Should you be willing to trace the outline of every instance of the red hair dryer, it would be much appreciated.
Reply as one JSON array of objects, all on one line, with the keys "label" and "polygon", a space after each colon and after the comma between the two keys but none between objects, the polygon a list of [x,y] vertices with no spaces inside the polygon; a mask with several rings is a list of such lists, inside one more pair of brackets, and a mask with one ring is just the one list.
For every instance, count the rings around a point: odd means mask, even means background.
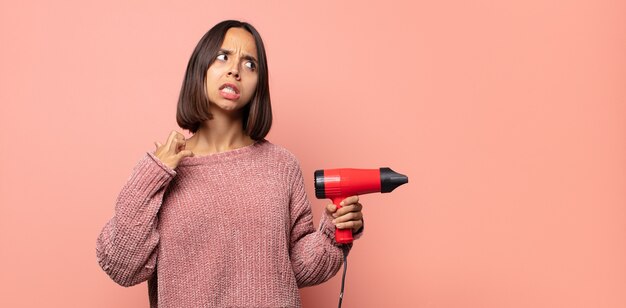
[{"label": "red hair dryer", "polygon": [[[342,200],[350,196],[379,192],[388,193],[394,190],[395,188],[408,182],[408,177],[395,172],[389,168],[384,167],[377,169],[353,169],[349,168],[333,169],[316,170],[314,174],[315,188],[316,198],[321,199],[330,198],[337,207],[337,209],[341,208],[340,203]],[[336,242],[343,244],[350,244],[353,240],[352,229],[335,229]]]}]

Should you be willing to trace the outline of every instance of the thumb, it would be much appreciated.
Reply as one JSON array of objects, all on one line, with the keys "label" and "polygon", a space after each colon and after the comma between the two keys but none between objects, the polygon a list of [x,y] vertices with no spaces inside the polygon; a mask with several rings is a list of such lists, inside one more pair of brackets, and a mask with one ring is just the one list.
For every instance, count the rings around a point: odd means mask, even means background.
[{"label": "thumb", "polygon": [[326,206],[327,213],[331,214],[335,213],[337,209],[335,204],[331,203]]},{"label": "thumb", "polygon": [[187,157],[191,157],[195,155],[194,154],[191,150],[182,150],[177,154],[175,155],[179,158]]},{"label": "thumb", "polygon": [[157,148],[161,147],[162,146],[159,142],[155,141],[154,143]]}]

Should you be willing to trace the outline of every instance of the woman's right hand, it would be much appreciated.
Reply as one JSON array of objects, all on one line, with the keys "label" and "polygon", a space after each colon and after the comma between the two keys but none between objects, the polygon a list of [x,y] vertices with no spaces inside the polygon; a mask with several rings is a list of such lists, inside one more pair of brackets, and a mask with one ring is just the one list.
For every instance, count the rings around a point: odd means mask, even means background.
[{"label": "woman's right hand", "polygon": [[194,153],[190,150],[185,150],[186,141],[183,135],[177,131],[173,130],[170,134],[167,140],[165,145],[155,141],[155,145],[157,148],[154,154],[160,161],[172,169],[175,169],[178,165],[181,159],[184,157],[194,156]]}]

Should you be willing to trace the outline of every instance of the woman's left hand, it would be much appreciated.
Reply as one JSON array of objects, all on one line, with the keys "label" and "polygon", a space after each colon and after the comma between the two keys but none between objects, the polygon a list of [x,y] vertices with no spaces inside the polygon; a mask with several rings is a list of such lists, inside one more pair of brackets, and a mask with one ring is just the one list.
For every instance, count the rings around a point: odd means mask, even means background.
[{"label": "woman's left hand", "polygon": [[352,196],[345,199],[340,203],[341,207],[338,211],[336,206],[331,203],[326,206],[326,212],[334,218],[332,222],[335,224],[338,229],[344,229],[351,228],[355,232],[359,231],[363,225],[362,204],[359,203],[359,196]]}]

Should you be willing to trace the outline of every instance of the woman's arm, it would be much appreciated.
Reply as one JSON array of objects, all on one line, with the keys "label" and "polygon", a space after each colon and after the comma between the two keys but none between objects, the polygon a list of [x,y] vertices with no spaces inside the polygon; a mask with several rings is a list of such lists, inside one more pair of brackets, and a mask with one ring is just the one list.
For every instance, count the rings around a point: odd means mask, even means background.
[{"label": "woman's arm", "polygon": [[[351,248],[353,244],[340,244],[335,241],[335,226],[332,222],[332,217],[324,210],[318,231],[313,227],[311,205],[306,194],[302,173],[298,164],[293,171],[290,206],[291,216],[291,247],[290,251],[292,266],[298,286],[303,287],[320,284],[332,278],[339,270],[343,261],[343,249],[347,249],[347,253]],[[361,236],[363,228],[352,236],[357,239]]]},{"label": "woman's arm", "polygon": [[117,198],[114,215],[106,224],[97,238],[96,247],[97,260],[102,269],[117,283],[123,286],[132,286],[149,279],[155,270],[159,239],[157,227],[157,215],[162,203],[164,193],[168,184],[176,174],[174,170],[165,165],[156,158],[153,153],[147,152],[145,156],[139,161]]}]

